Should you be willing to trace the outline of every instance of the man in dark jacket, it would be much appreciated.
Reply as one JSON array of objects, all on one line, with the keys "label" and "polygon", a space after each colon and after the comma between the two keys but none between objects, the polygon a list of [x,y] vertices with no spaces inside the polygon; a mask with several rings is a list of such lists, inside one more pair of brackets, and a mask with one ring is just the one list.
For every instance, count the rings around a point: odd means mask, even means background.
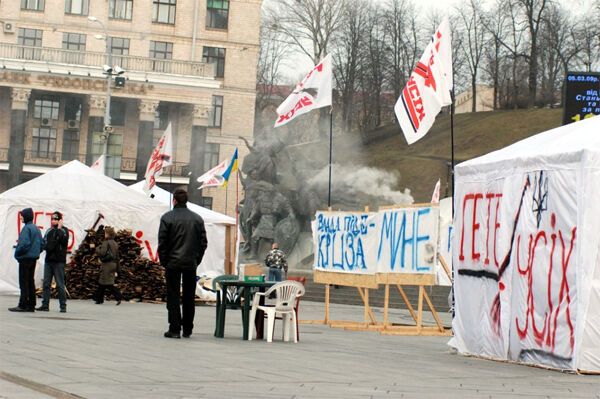
[{"label": "man in dark jacket", "polygon": [[[207,247],[206,233],[203,219],[198,215],[187,208],[187,192],[182,189],[176,189],[173,196],[174,209],[164,214],[161,218],[158,239],[158,254],[161,265],[165,267],[165,274],[167,289],[167,303],[169,330],[163,334],[168,338],[180,338],[182,328],[184,338],[189,338],[192,333],[195,309],[196,270],[201,261]],[[180,310],[180,294],[182,290],[182,304]]]},{"label": "man in dark jacket", "polygon": [[66,257],[68,242],[68,229],[63,226],[63,215],[57,211],[52,214],[51,221],[51,228],[47,230],[42,242],[42,250],[46,251],[43,286],[42,305],[35,310],[48,312],[51,292],[50,291],[53,277],[58,289],[58,296],[60,307],[60,312],[66,312],[65,272]]},{"label": "man in dark jacket", "polygon": [[39,228],[33,224],[33,210],[30,208],[25,208],[20,213],[21,220],[24,225],[21,230],[15,250],[14,256],[19,265],[19,275],[20,295],[18,307],[9,308],[10,311],[17,312],[34,312],[36,302],[34,278],[36,263],[41,251],[42,237]]}]

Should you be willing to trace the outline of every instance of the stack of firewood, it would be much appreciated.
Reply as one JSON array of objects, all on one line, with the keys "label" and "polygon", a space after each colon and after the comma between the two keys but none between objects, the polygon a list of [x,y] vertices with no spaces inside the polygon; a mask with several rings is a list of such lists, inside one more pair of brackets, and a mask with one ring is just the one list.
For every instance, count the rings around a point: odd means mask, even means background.
[{"label": "stack of firewood", "polygon": [[[164,301],[166,297],[166,288],[164,282],[164,270],[159,264],[141,256],[142,248],[132,235],[130,230],[118,230],[116,240],[119,247],[120,267],[120,272],[115,281],[125,300],[137,299],[141,300]],[[104,233],[101,225],[98,231],[88,230],[87,235],[73,255],[65,270],[66,287],[71,299],[91,299],[98,285],[101,262],[96,254],[96,250],[102,243]]]}]

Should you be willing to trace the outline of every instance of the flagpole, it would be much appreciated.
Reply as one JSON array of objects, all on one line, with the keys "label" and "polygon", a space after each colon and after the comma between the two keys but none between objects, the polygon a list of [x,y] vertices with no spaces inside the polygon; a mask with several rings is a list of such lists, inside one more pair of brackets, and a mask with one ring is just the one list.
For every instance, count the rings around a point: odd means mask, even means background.
[{"label": "flagpole", "polygon": [[454,144],[454,125],[455,103],[455,99],[454,86],[451,92],[451,101],[452,99],[451,106],[451,167],[452,189],[452,195],[453,199],[452,204],[452,216],[454,216],[454,196],[455,186],[454,167],[455,163]]},{"label": "flagpole", "polygon": [[226,195],[225,202],[225,214],[227,214],[228,208],[228,186],[229,185],[225,186]]},{"label": "flagpole", "polygon": [[170,201],[170,205],[169,203],[170,210],[173,209],[173,198],[172,179],[172,166],[169,166],[169,183]]},{"label": "flagpole", "polygon": [[328,188],[328,208],[332,207],[331,206],[331,194],[332,174],[332,153],[333,153],[332,149],[333,137],[332,133],[333,121],[333,108],[331,105],[330,112],[330,119],[329,146],[329,165]]}]

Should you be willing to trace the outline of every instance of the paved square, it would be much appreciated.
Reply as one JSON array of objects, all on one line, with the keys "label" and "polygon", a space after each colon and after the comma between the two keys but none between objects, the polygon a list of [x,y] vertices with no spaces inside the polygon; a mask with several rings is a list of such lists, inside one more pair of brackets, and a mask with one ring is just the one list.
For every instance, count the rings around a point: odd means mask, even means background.
[{"label": "paved square", "polygon": [[[215,307],[198,305],[194,333],[190,339],[166,339],[161,336],[167,327],[165,306],[145,303],[124,303],[116,308],[112,300],[96,306],[92,301],[69,301],[67,314],[59,313],[56,299],[51,302],[51,312],[11,313],[6,308],[17,305],[17,297],[0,296],[0,398],[339,398],[506,398],[600,398],[600,377],[574,375],[523,366],[464,357],[451,352],[446,344],[448,338],[383,336],[375,332],[344,331],[321,325],[301,325],[299,344],[281,342],[280,321],[276,327],[276,341],[271,344],[261,341],[241,341],[241,315],[240,311],[227,311],[225,339],[213,338]],[[360,307],[332,305],[331,318],[361,320],[364,311]],[[301,319],[319,319],[323,317],[323,303],[302,302]],[[403,312],[393,311],[395,321],[408,316]],[[381,309],[375,309],[376,315],[381,319]]]}]

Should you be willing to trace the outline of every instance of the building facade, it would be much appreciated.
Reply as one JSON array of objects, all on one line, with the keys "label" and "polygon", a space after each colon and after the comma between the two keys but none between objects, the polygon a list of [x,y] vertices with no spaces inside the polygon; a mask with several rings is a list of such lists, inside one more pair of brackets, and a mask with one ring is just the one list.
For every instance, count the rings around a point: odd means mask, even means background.
[{"label": "building facade", "polygon": [[241,159],[247,152],[240,136],[252,141],[255,107],[256,67],[258,53],[261,0],[16,0],[0,2],[0,191],[5,190],[74,159],[90,165],[106,150],[108,155],[106,172],[126,185],[143,179],[150,153],[170,122],[172,128],[175,165],[169,168],[158,180],[163,187],[188,184],[192,200],[218,211],[234,215],[237,184],[229,184],[226,188],[197,190],[196,177],[231,155],[238,146]]}]

